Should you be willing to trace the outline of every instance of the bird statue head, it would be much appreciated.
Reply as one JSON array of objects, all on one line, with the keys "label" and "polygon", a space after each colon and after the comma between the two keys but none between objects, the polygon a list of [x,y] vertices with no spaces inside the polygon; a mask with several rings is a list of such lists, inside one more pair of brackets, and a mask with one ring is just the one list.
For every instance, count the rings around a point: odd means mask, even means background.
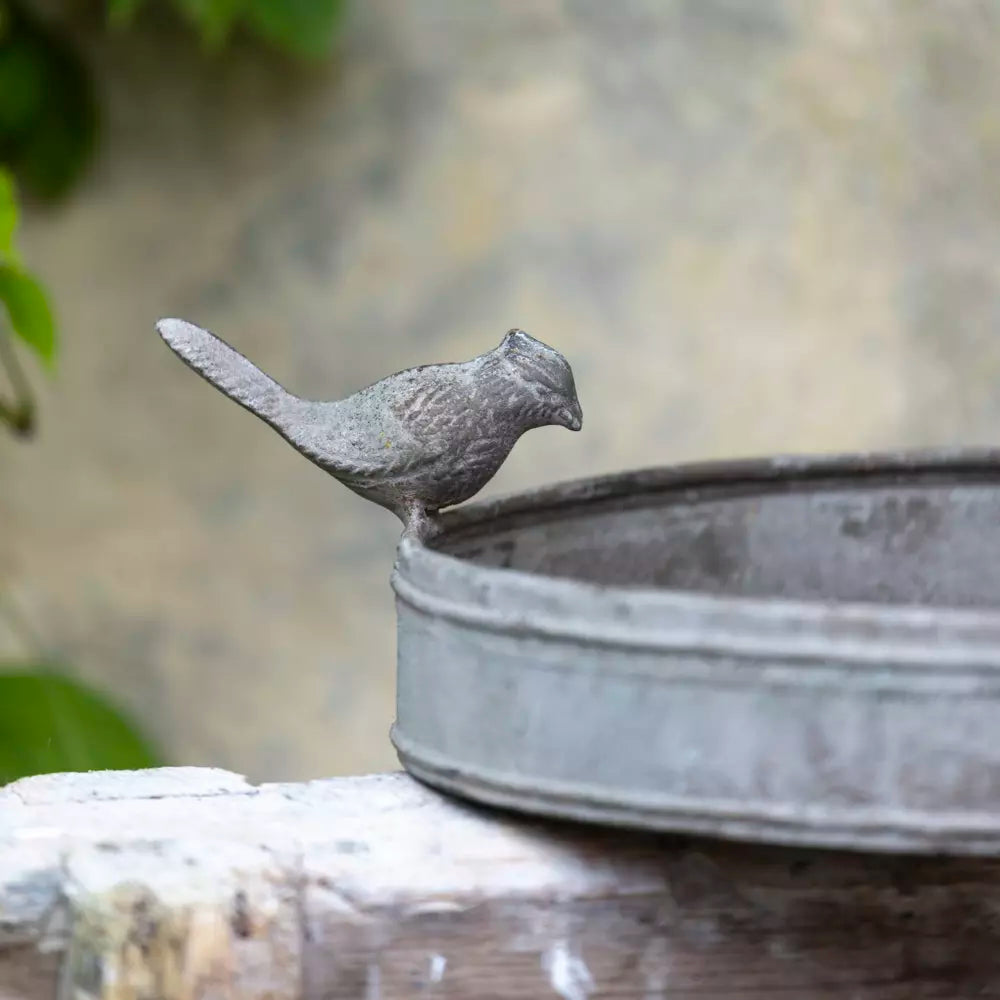
[{"label": "bird statue head", "polygon": [[582,409],[577,396],[573,374],[569,364],[560,353],[516,327],[508,331],[500,345],[499,350],[511,372],[529,393],[532,421],[535,426],[558,425],[578,432],[582,426]]}]

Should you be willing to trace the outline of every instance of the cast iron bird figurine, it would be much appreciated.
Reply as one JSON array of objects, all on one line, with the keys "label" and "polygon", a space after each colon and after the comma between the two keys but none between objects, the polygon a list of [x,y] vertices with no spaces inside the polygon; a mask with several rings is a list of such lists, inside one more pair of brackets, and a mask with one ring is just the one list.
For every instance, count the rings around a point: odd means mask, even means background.
[{"label": "cast iron bird figurine", "polygon": [[493,477],[521,435],[531,428],[557,424],[577,432],[583,423],[571,368],[563,355],[518,329],[511,329],[496,348],[466,362],[425,365],[393,374],[342,400],[314,403],[291,394],[217,336],[181,319],[163,319],[156,325],[161,337],[184,362],[232,399],[265,421],[297,450],[356,493],[394,512],[403,522],[406,533],[426,540],[437,532],[437,511],[470,499]]}]

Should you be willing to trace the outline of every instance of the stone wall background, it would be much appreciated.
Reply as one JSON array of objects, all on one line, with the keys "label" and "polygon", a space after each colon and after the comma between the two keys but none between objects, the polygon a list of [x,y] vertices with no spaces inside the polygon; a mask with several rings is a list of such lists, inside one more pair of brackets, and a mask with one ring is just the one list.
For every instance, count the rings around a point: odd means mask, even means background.
[{"label": "stone wall background", "polygon": [[[216,330],[297,392],[335,398],[402,366],[479,354],[517,323],[571,357],[586,417],[582,435],[549,428],[526,436],[487,493],[638,465],[763,453],[997,442],[1000,437],[1000,6],[995,2],[910,3],[905,0],[536,0],[498,5],[439,0],[354,2],[336,59],[320,71],[296,70],[248,45],[212,60],[169,24],[151,23],[130,35],[86,34],[107,115],[99,162],[67,207],[31,216],[22,240],[27,257],[57,296],[64,338],[62,373],[45,395],[41,438],[28,447],[0,437],[0,575],[50,647],[137,712],[176,763],[213,764],[274,780],[395,767],[386,732],[393,716],[394,620],[388,577],[398,530],[393,518],[349,494],[179,364],[152,332],[159,315],[180,315]],[[0,655],[19,652],[17,636],[0,632]]]}]

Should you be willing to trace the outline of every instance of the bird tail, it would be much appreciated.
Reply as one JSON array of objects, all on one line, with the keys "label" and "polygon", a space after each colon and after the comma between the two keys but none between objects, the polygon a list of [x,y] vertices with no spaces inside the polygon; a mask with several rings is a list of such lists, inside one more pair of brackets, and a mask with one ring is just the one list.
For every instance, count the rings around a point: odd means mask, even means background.
[{"label": "bird tail", "polygon": [[211,332],[179,319],[167,318],[157,322],[157,330],[165,342],[186,364],[230,398],[273,426],[287,405],[294,397],[237,351]]}]

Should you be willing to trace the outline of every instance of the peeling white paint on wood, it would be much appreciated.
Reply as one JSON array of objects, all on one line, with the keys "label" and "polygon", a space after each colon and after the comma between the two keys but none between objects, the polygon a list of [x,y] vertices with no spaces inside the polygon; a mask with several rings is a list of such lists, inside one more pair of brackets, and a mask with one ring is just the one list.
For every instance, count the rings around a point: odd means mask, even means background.
[{"label": "peeling white paint on wood", "polygon": [[433,983],[438,983],[442,981],[447,965],[447,960],[443,955],[437,954],[430,955],[429,966],[429,980]]},{"label": "peeling white paint on wood", "polygon": [[586,1000],[594,992],[596,985],[582,957],[572,952],[565,941],[559,941],[542,956],[542,966],[548,974],[552,988],[564,1000]]}]

